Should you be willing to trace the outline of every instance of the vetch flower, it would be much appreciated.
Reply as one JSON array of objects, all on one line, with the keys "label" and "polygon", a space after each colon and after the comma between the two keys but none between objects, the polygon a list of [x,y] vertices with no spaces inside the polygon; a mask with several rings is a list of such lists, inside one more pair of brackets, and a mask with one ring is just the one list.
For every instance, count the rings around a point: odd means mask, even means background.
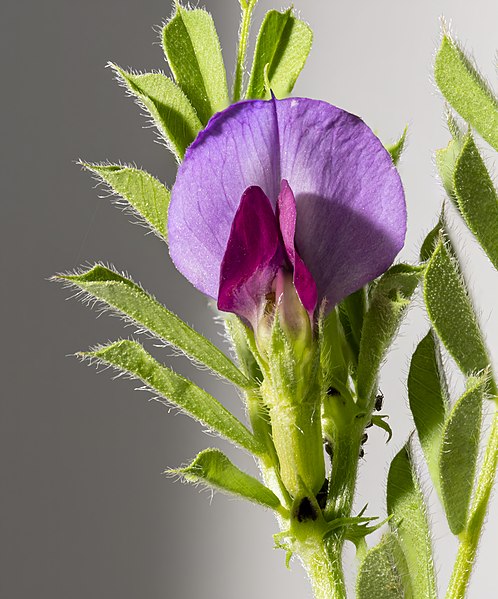
[{"label": "vetch flower", "polygon": [[389,155],[378,139],[361,119],[325,102],[302,98],[267,101],[247,101],[238,103],[215,115],[187,151],[173,187],[168,221],[170,253],[175,265],[196,288],[218,301],[219,308],[243,316],[256,330],[269,301],[281,302],[291,322],[296,313],[291,295],[293,286],[303,307],[312,319],[317,305],[326,299],[328,309],[388,269],[403,244],[406,230],[406,209],[401,181]]}]

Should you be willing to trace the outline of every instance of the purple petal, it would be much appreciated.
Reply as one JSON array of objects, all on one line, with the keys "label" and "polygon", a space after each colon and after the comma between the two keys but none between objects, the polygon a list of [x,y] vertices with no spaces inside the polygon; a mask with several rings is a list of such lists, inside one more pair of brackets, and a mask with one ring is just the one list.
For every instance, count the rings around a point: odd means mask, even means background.
[{"label": "purple petal", "polygon": [[276,217],[269,199],[260,187],[250,187],[244,193],[234,217],[226,250],[221,265],[221,272],[218,299],[218,309],[243,316],[255,326],[260,312],[265,307],[265,297],[271,290],[276,273],[283,260]]},{"label": "purple petal", "polygon": [[297,214],[296,209],[296,203],[293,192],[286,180],[282,180],[281,189],[277,202],[277,210],[280,228],[287,256],[293,268],[293,282],[300,300],[304,307],[309,312],[311,319],[317,304],[317,290],[315,282],[310,272],[296,250],[295,245],[295,235]]},{"label": "purple petal", "polygon": [[235,214],[244,190],[253,185],[261,187],[274,206],[278,196],[280,181],[285,178],[294,192],[297,206],[296,244],[300,255],[316,283],[319,299],[327,298],[330,307],[386,270],[403,245],[406,228],[406,210],[401,182],[388,153],[369,128],[357,117],[324,102],[306,99],[241,102],[214,116],[187,151],[173,188],[169,216],[169,239],[171,256],[178,269],[200,290],[213,297],[217,297],[220,268]]},{"label": "purple petal", "polygon": [[389,155],[373,132],[357,117],[324,102],[305,99],[291,99],[277,102],[277,109],[281,151],[281,177],[287,179],[295,195],[297,206],[296,242],[303,260],[311,272],[316,283],[320,299],[327,298],[329,308],[382,273],[388,268],[403,245],[406,231],[406,209],[401,181]]},{"label": "purple petal", "polygon": [[225,252],[234,216],[244,191],[250,186],[259,186],[271,200],[274,207],[279,190],[280,180],[278,173],[279,163],[278,133],[274,107],[269,110],[269,103],[265,101],[250,101],[233,105],[213,117],[186,152],[184,160],[180,166],[172,193],[168,219],[168,233],[170,253],[175,266],[195,287],[213,298],[217,298],[221,262]]}]

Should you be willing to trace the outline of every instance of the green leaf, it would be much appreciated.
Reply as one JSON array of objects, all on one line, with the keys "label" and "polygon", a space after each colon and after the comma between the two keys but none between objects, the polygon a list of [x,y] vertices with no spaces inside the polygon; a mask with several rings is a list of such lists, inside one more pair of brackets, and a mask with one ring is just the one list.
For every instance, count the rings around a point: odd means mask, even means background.
[{"label": "green leaf", "polygon": [[456,535],[460,534],[466,527],[474,482],[480,437],[482,416],[482,404],[487,385],[487,376],[469,379],[467,391],[462,395],[453,408],[445,424],[443,432],[443,439],[440,452],[439,463],[442,497],[450,530]]},{"label": "green leaf", "polygon": [[430,330],[417,346],[412,358],[408,378],[408,392],[410,407],[431,477],[439,494],[440,490],[439,479],[439,457],[442,439],[442,432],[448,408],[448,393],[446,380],[439,348],[434,332]]},{"label": "green leaf", "polygon": [[432,546],[425,504],[413,466],[408,446],[404,446],[393,459],[389,470],[387,486],[387,507],[388,515],[392,517],[389,523],[396,535],[405,556],[412,584],[414,599],[429,599],[437,597],[437,590],[432,553]]},{"label": "green leaf", "polygon": [[360,567],[358,575],[356,588],[357,592],[357,599],[414,599],[411,584],[405,557],[397,539],[394,534],[389,533],[384,536],[379,544],[368,551]]},{"label": "green leaf", "polygon": [[427,235],[421,247],[420,254],[420,262],[427,262],[432,256],[434,252],[435,248],[439,241],[441,234],[445,227],[444,205],[440,216],[438,221],[434,227]]},{"label": "green leaf", "polygon": [[206,449],[197,455],[193,462],[186,467],[170,470],[169,473],[181,475],[186,481],[194,483],[200,482],[226,493],[237,496],[255,503],[277,510],[281,507],[278,497],[269,489],[256,479],[237,468],[219,449]]},{"label": "green leaf", "polygon": [[183,351],[191,358],[199,362],[239,386],[245,388],[250,388],[254,386],[223,352],[214,346],[211,342],[195,331],[174,314],[168,310],[133,281],[102,265],[97,264],[89,270],[73,275],[59,275],[54,279],[66,281],[82,290],[91,298],[95,298],[116,309],[133,322],[138,324],[169,344]]},{"label": "green leaf", "polygon": [[463,51],[448,35],[444,35],[435,62],[435,79],[442,93],[451,106],[467,121],[471,124],[488,143],[498,150],[498,100],[483,78]]},{"label": "green leaf", "polygon": [[203,9],[187,9],[176,3],[176,11],[173,17],[165,26],[163,30],[163,47],[170,67],[179,86],[188,98],[195,109],[202,124],[206,125],[211,116],[227,107],[229,103],[225,66],[223,61],[219,39],[211,15]]},{"label": "green leaf", "polygon": [[103,181],[109,185],[113,192],[122,197],[132,209],[133,214],[139,215],[151,228],[158,236],[167,241],[167,216],[170,197],[170,191],[159,181],[147,172],[133,167],[120,165],[81,163],[83,167],[96,174]]},{"label": "green leaf", "polygon": [[217,400],[188,380],[156,361],[139,343],[129,340],[122,340],[89,352],[82,352],[79,356],[110,365],[124,373],[131,374],[144,382],[149,389],[183,410],[192,417],[229,440],[255,454],[262,454],[262,448],[250,431],[221,404]]},{"label": "green leaf", "polygon": [[453,200],[455,199],[454,182],[454,173],[455,165],[463,145],[463,135],[459,135],[457,134],[451,139],[446,148],[440,149],[436,151],[436,163],[441,181],[445,190],[449,197]]},{"label": "green leaf", "polygon": [[380,367],[389,347],[392,342],[413,294],[421,277],[421,267],[399,264],[390,268],[374,285],[370,294],[369,307],[364,319],[361,339],[357,373],[357,390],[359,403],[366,405],[372,401],[372,396]]},{"label": "green leaf", "polygon": [[444,239],[440,236],[440,240],[426,268],[424,279],[424,297],[429,317],[436,332],[465,375],[469,376],[487,368],[489,360],[476,317],[460,270],[454,258],[445,246]]},{"label": "green leaf", "polygon": [[408,129],[407,125],[398,141],[391,145],[386,147],[387,150],[391,156],[393,163],[397,165],[403,152],[405,148]]},{"label": "green leaf", "polygon": [[[311,48],[313,36],[312,31],[308,25],[293,15],[293,9],[291,8],[283,12],[272,10],[267,13],[261,26],[257,39],[250,78],[246,95],[247,98],[262,99],[270,98],[270,89],[277,98],[283,98],[290,94],[300,73],[303,68]],[[265,86],[265,67],[267,67],[267,75],[270,87]]]},{"label": "green leaf", "polygon": [[367,290],[365,286],[347,297],[340,304],[339,309],[347,315],[348,331],[346,337],[357,360],[359,350],[364,319],[367,308]]},{"label": "green leaf", "polygon": [[186,96],[171,79],[160,73],[153,73],[135,74],[127,72],[115,65],[111,64],[119,79],[123,81],[126,87],[136,98],[139,104],[143,106],[150,114],[169,148],[178,159],[182,159],[186,149],[192,142],[202,127],[201,122]]},{"label": "green leaf", "polygon": [[454,189],[459,209],[469,228],[475,236],[493,264],[498,270],[498,195],[484,162],[470,133],[466,138],[456,164],[454,174]]}]

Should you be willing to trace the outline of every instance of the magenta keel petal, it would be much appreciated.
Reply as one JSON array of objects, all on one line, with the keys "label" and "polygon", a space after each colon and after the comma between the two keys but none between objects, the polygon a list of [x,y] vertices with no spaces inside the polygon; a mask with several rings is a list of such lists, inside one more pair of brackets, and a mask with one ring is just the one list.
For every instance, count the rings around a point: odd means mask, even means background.
[{"label": "magenta keel petal", "polygon": [[287,257],[292,267],[293,273],[293,282],[300,300],[304,307],[309,313],[312,318],[312,316],[317,304],[317,290],[315,282],[310,272],[299,255],[295,247],[295,238],[297,215],[296,204],[294,195],[287,181],[283,180],[281,184],[281,190],[277,202],[277,207],[280,230]]},{"label": "magenta keel petal", "polygon": [[271,203],[260,187],[250,187],[244,193],[233,221],[226,250],[222,261],[218,297],[218,306],[220,310],[231,312],[243,316],[253,324],[257,321],[260,310],[264,307],[263,299],[270,292],[277,270],[283,261],[276,219]]}]

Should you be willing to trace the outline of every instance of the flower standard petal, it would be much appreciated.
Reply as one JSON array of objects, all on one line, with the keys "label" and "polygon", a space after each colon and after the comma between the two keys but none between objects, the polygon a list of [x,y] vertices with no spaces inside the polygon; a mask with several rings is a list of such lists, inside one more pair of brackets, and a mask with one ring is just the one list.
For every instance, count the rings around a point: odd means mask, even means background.
[{"label": "flower standard petal", "polygon": [[286,179],[294,192],[297,206],[296,244],[301,257],[316,283],[319,301],[326,298],[330,307],[386,270],[403,245],[406,229],[406,210],[401,182],[388,153],[374,134],[359,118],[324,102],[300,98],[294,99],[241,102],[216,115],[187,151],[173,188],[169,214],[169,235],[171,256],[178,269],[199,289],[212,297],[217,297],[220,269],[235,213],[244,190],[255,185],[260,187],[275,206],[281,180]]},{"label": "flower standard petal", "polygon": [[288,181],[295,195],[297,206],[296,242],[301,256],[316,282],[320,299],[327,298],[329,308],[386,270],[403,245],[406,231],[406,208],[401,181],[389,155],[378,139],[360,118],[324,102],[300,98],[276,102],[281,154],[280,176]]},{"label": "flower standard petal", "polygon": [[261,188],[253,186],[247,189],[243,195],[233,221],[227,246],[221,265],[220,282],[218,296],[218,308],[224,311],[233,312],[246,318],[256,328],[260,313],[264,306],[264,297],[271,291],[277,270],[283,262],[283,255],[280,244],[277,222],[271,203]]}]

